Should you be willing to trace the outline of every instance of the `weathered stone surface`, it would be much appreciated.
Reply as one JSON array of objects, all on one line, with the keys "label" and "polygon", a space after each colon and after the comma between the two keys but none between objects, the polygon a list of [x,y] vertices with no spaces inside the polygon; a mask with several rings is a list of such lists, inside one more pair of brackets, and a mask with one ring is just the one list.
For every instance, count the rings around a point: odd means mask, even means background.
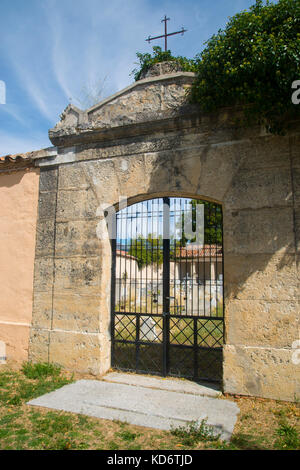
[{"label": "weathered stone surface", "polygon": [[52,291],[54,279],[54,259],[51,257],[42,257],[40,258],[36,258],[35,262],[34,277],[34,292],[39,291],[46,292]]},{"label": "weathered stone surface", "polygon": [[50,338],[49,331],[43,329],[32,327],[30,332],[29,355],[29,361],[36,362],[49,362],[49,342]]},{"label": "weathered stone surface", "polygon": [[59,173],[58,188],[59,190],[63,189],[84,190],[90,188],[90,184],[86,177],[86,173],[84,171],[82,164],[72,164],[68,165],[61,165],[59,169]]},{"label": "weathered stone surface", "polygon": [[289,300],[276,301],[256,300],[248,300],[232,299],[226,303],[226,342],[231,345],[243,345],[263,347],[289,348],[295,339],[295,334],[299,320],[299,304],[297,300],[292,302]]},{"label": "weathered stone surface", "polygon": [[289,139],[289,146],[291,161],[293,169],[294,168],[299,168],[300,166],[300,136],[298,135],[292,135]]},{"label": "weathered stone surface", "polygon": [[294,168],[293,171],[293,176],[294,194],[294,201],[296,205],[300,206],[300,167],[298,168]]},{"label": "weathered stone surface", "polygon": [[261,348],[226,345],[224,349],[224,392],[269,398],[280,397],[281,400],[293,401],[299,399],[300,394],[299,383],[299,366],[293,364],[292,359],[293,349]]},{"label": "weathered stone surface", "polygon": [[300,254],[300,206],[299,206],[294,209],[295,211],[295,239],[297,252],[299,252]]},{"label": "weathered stone surface", "polygon": [[247,152],[247,157],[243,160],[241,168],[249,170],[272,168],[290,168],[290,160],[289,137],[275,136],[274,135],[260,136],[257,135],[251,138],[249,152]]},{"label": "weathered stone surface", "polygon": [[96,230],[98,224],[98,220],[82,220],[78,221],[61,222],[56,224],[55,250],[56,256],[62,257],[66,256],[79,255],[86,256],[100,254],[101,252],[101,243],[97,236]]},{"label": "weathered stone surface", "polygon": [[225,210],[223,219],[225,252],[239,254],[254,254],[258,253],[265,254],[272,254],[283,249],[287,253],[291,254],[295,252],[295,243],[293,223],[293,208],[273,207],[268,208],[237,210]]},{"label": "weathered stone surface", "polygon": [[55,238],[55,219],[50,220],[46,220],[38,221],[36,231],[36,257],[47,256],[54,256]]},{"label": "weathered stone surface", "polygon": [[94,161],[92,162],[87,162],[82,165],[89,181],[92,189],[97,201],[97,208],[101,205],[117,203],[121,194],[126,195],[126,193],[120,185],[120,178],[122,174],[115,171],[114,160],[107,160],[103,162]]},{"label": "weathered stone surface", "polygon": [[43,191],[56,191],[57,187],[58,169],[54,167],[54,168],[41,169],[40,172],[40,177],[39,186],[40,192]]},{"label": "weathered stone surface", "polygon": [[75,290],[73,291],[55,292],[53,303],[53,328],[57,329],[74,331],[84,333],[90,332],[91,333],[99,333],[100,325],[99,319],[101,314],[100,307],[100,297],[96,295],[86,295],[80,294]]},{"label": "weathered stone surface", "polygon": [[280,255],[274,255],[272,256],[260,254],[252,255],[233,255],[227,254],[225,258],[224,268],[225,286],[225,293],[227,301],[231,298],[246,300],[264,300],[268,303],[270,301],[288,301],[293,302],[298,298],[299,288],[296,273],[295,255],[283,253]]},{"label": "weathered stone surface", "polygon": [[101,274],[102,270],[101,261],[99,257],[94,258],[88,257],[75,257],[73,258],[59,258],[55,260],[55,290],[61,291],[65,289],[76,290],[78,293],[95,294],[99,293],[100,289]]},{"label": "weathered stone surface", "polygon": [[187,76],[185,80],[180,80],[176,82],[174,79],[170,79],[165,82],[153,80],[153,83],[139,81],[135,84],[135,88],[131,89],[129,93],[125,93],[108,102],[105,100],[103,105],[99,104],[88,111],[89,121],[95,125],[101,127],[126,125],[141,120],[151,120],[161,115],[164,111],[171,110],[176,110],[178,113],[178,108],[186,102],[186,97],[184,85],[189,85],[191,77]]},{"label": "weathered stone surface", "polygon": [[165,62],[157,63],[152,65],[148,70],[141,74],[140,80],[141,79],[158,76],[160,75],[183,71],[180,65],[174,61],[167,61]]},{"label": "weathered stone surface", "polygon": [[292,195],[292,189],[290,168],[284,168],[254,168],[250,170],[241,170],[236,174],[231,186],[226,195],[224,202],[227,209],[244,209],[251,208],[251,210],[264,207],[279,207],[292,206],[293,202]]},{"label": "weathered stone surface", "polygon": [[57,207],[57,221],[78,220],[80,219],[95,218],[98,205],[94,193],[89,188],[84,190],[75,191],[71,190],[61,190],[58,192]]},{"label": "weathered stone surface", "polygon": [[86,333],[81,333],[65,331],[59,331],[55,330],[50,332],[50,338],[49,355],[50,361],[62,365],[67,369],[96,375],[100,374],[101,368],[101,344],[98,334]]},{"label": "weathered stone surface", "polygon": [[33,301],[33,319],[32,323],[33,327],[41,328],[45,328],[47,329],[51,327],[52,308],[53,300],[53,295],[52,290],[45,291],[41,291],[35,290]]},{"label": "weathered stone surface", "polygon": [[176,116],[181,113],[181,105],[190,108],[187,104],[186,92],[193,80],[195,74],[188,72],[179,72],[170,74],[147,78],[139,81],[110,97],[86,111],[82,111],[73,105],[68,105],[61,116],[61,120],[55,127],[49,131],[49,135],[53,142],[57,140],[62,134],[75,134],[81,131],[85,132],[94,128],[109,128],[118,127],[139,122],[150,122],[156,119],[165,119],[171,116]]},{"label": "weathered stone surface", "polygon": [[55,217],[56,207],[56,192],[40,192],[39,198],[38,215],[39,220],[47,219],[51,219],[52,221]]}]

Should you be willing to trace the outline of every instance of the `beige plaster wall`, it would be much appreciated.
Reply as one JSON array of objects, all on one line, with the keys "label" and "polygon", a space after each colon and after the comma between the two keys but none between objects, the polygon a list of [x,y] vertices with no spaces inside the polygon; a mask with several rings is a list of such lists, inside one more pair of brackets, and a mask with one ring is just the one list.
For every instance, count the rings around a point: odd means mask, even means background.
[{"label": "beige plaster wall", "polygon": [[20,170],[13,173],[0,172],[0,281],[1,291],[0,314],[0,340],[6,344],[6,352],[7,360],[20,362],[28,359],[28,351],[29,329],[31,324],[32,314],[33,279],[38,198],[39,174],[39,169]]}]

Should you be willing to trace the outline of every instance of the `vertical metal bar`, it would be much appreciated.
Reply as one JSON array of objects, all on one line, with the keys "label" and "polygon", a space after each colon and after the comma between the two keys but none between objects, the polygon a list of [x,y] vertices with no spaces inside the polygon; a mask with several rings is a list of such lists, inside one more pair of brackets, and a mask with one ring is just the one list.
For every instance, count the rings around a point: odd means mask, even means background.
[{"label": "vertical metal bar", "polygon": [[166,14],[164,19],[165,27],[165,51],[167,51],[167,21]]},{"label": "vertical metal bar", "polygon": [[[188,281],[189,277],[188,270],[188,244],[186,240],[185,241],[185,275],[186,273],[185,280],[185,288],[186,292],[185,297],[185,314],[188,315],[189,300],[188,297]],[[184,217],[187,217],[186,204],[187,206],[186,200],[182,200],[183,206],[183,211]]]},{"label": "vertical metal bar", "polygon": [[[157,223],[156,244],[155,248],[156,252],[156,292],[158,292],[159,288],[159,284],[160,278],[159,274],[160,266],[160,262],[159,264],[161,246],[160,245],[160,219],[161,215],[160,212],[160,208],[161,202],[160,204],[161,199],[156,199],[157,205]],[[158,301],[156,304],[155,313],[157,314],[159,313],[158,308]]]},{"label": "vertical metal bar", "polygon": [[169,331],[170,297],[170,230],[170,198],[163,198],[163,321],[164,325],[163,344],[164,353],[163,358],[163,374],[165,377],[168,373],[169,367]]},{"label": "vertical metal bar", "polygon": [[181,207],[181,199],[179,199],[179,207],[178,212],[179,210],[180,230],[179,250],[179,263],[180,283],[180,309],[181,315],[183,311],[182,298],[182,293],[183,279],[182,260],[183,237],[183,221]]},{"label": "vertical metal bar", "polygon": [[[192,243],[192,257],[190,265],[191,265],[191,286],[192,290],[191,295],[191,315],[194,315],[194,247]],[[193,201],[191,200],[190,202],[192,206],[192,212],[191,210],[192,217],[192,221],[191,228],[192,226],[192,231],[193,233],[193,228],[194,216],[195,212],[193,209]]]},{"label": "vertical metal bar", "polygon": [[221,227],[222,247],[222,252],[221,256],[222,268],[222,296],[223,310],[222,314],[223,320],[223,342],[225,338],[225,323],[224,319],[225,311],[225,300],[224,296],[225,292],[224,283],[225,285],[224,278],[224,246],[223,227],[223,208],[224,207],[220,206],[221,216]]},{"label": "vertical metal bar", "polygon": [[[130,221],[130,225],[129,229],[130,233],[130,247],[134,248],[133,247],[132,238],[132,207],[134,206],[127,206],[126,209],[126,227],[127,229],[127,224],[128,218]],[[130,261],[129,285],[128,312],[131,312],[131,299],[132,279],[132,264]],[[126,236],[128,236],[127,233]]]},{"label": "vertical metal bar", "polygon": [[214,239],[215,247],[215,292],[216,312],[216,316],[218,316],[219,306],[218,307],[219,302],[218,291],[218,226],[217,219],[218,207],[215,203],[214,207],[215,227],[215,235]]},{"label": "vertical metal bar", "polygon": [[[147,241],[149,233],[148,221],[149,219],[149,201],[147,201],[146,204],[146,242],[145,240],[146,246],[145,245],[146,253],[146,259],[148,259],[148,245]],[[148,313],[148,268],[146,265],[145,287],[146,303],[145,309],[145,312]]]},{"label": "vertical metal bar", "polygon": [[206,249],[208,246],[206,233],[207,223],[207,204],[204,204],[204,242],[203,261],[203,281],[204,285],[203,294],[203,298],[204,306],[203,304],[204,310],[204,316],[206,316],[206,303],[205,299],[206,295]]},{"label": "vertical metal bar", "polygon": [[[201,252],[201,248],[200,244],[197,248],[197,314],[199,317],[200,313],[200,258]],[[197,203],[199,202],[200,204],[200,201],[197,201]],[[196,231],[197,229],[199,227],[196,227]]]},{"label": "vertical metal bar", "polygon": [[208,217],[209,223],[209,280],[210,278],[209,287],[210,285],[209,297],[210,301],[209,306],[209,316],[212,316],[211,308],[212,290],[211,268],[211,262],[212,264],[211,255],[211,251],[212,247],[211,242],[211,228],[212,230],[211,221],[211,203],[209,203],[209,213]]},{"label": "vertical metal bar", "polygon": [[[137,304],[136,300],[137,296],[137,266],[135,263],[134,278],[134,309],[135,315],[137,312]],[[136,223],[135,232],[135,237],[136,253],[138,254],[139,249],[138,246],[137,234],[138,216],[139,212],[138,211],[138,206],[139,205],[135,206],[135,219]],[[140,249],[140,256],[142,256],[142,249]]]},{"label": "vertical metal bar", "polygon": [[141,316],[137,313],[135,314],[136,320],[136,368],[135,366],[137,373],[139,369],[140,355],[140,320]]},{"label": "vertical metal bar", "polygon": [[[136,371],[138,371],[139,367],[139,352],[140,346],[139,342],[140,332],[140,317],[137,313],[136,301],[137,291],[137,266],[135,263],[134,276],[134,309],[136,321]],[[138,204],[134,206],[135,212],[135,251],[138,257],[137,231],[138,220]]]},{"label": "vertical metal bar", "polygon": [[197,380],[198,376],[198,334],[198,329],[197,324],[198,326],[198,321],[197,317],[194,317],[193,320],[194,339],[194,345],[193,349],[194,357],[194,380]]},{"label": "vertical metal bar", "polygon": [[116,216],[114,214],[112,224],[113,224],[112,231],[112,238],[111,242],[112,250],[112,254],[111,277],[111,361],[112,365],[115,365],[115,346],[114,342],[115,338],[115,304],[116,272],[116,236],[117,238],[116,229],[116,222],[115,218]]},{"label": "vertical metal bar", "polygon": [[[151,244],[151,262],[153,265],[154,242],[155,238],[154,227],[155,229],[154,218],[155,214],[154,210],[155,206],[155,203],[152,199],[151,202],[151,235],[152,239]],[[151,315],[153,312],[153,295],[152,295],[154,288],[153,268],[152,264],[151,267],[151,271],[150,269],[151,277],[151,284],[150,282],[151,288],[151,293],[150,301],[151,311]]]}]

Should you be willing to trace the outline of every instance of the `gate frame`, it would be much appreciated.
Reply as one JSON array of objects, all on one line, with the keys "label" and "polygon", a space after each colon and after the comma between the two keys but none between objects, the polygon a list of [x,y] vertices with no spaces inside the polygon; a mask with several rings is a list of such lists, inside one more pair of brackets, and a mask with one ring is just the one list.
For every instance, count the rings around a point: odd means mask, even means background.
[{"label": "gate frame", "polygon": [[[164,201],[171,198],[199,200],[216,204],[221,207],[222,219],[222,269],[223,283],[222,287],[223,297],[223,316],[219,317],[223,322],[223,341],[221,349],[222,349],[222,371],[221,378],[216,380],[202,378],[198,380],[203,381],[216,382],[222,385],[224,373],[224,347],[226,344],[226,325],[225,316],[226,312],[225,297],[224,256],[224,212],[223,203],[214,199],[206,197],[200,195],[196,195],[184,192],[179,193],[171,191],[163,192],[137,195],[126,199],[127,203],[126,207],[132,206],[138,203],[156,199],[163,199]],[[110,284],[111,288],[110,305],[110,326],[111,346],[110,350],[111,358],[111,368],[114,368],[113,359],[114,334],[115,328],[114,314],[115,300],[116,261],[116,237],[110,240],[111,248],[111,280]],[[115,215],[113,218],[114,222],[113,233],[116,233],[116,214],[123,209],[120,197],[120,202],[113,205],[112,207]],[[163,371],[165,372],[160,375],[164,377],[174,377],[174,375],[167,374],[167,351],[163,351]],[[193,316],[193,319],[209,319],[210,317]],[[163,341],[163,348],[168,348],[167,341]],[[171,241],[171,240],[163,238],[163,243]],[[163,295],[163,301],[165,301],[167,296]],[[136,371],[135,373],[148,373],[146,372]],[[183,318],[192,318],[192,317],[187,315]],[[163,282],[166,282],[164,275],[163,277]],[[164,320],[163,324],[165,328],[166,323]],[[168,283],[168,290],[171,284]],[[167,269],[169,269],[169,261],[168,263]],[[193,377],[193,381],[198,379]],[[125,369],[116,369],[120,371]],[[195,334],[195,326],[194,328],[194,336]],[[165,310],[165,305],[162,309]],[[165,222],[165,215],[163,219]],[[163,317],[163,314],[159,316]]]}]

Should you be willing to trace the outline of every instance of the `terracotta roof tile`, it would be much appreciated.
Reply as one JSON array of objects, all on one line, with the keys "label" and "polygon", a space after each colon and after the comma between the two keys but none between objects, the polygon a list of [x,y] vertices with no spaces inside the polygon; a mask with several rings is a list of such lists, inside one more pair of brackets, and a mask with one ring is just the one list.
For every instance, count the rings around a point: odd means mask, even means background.
[{"label": "terracotta roof tile", "polygon": [[28,153],[17,154],[11,155],[0,156],[0,172],[12,172],[22,170],[26,170],[33,166],[33,161],[31,157],[32,156],[32,152],[28,152]]},{"label": "terracotta roof tile", "polygon": [[0,164],[7,163],[13,163],[21,161],[31,161],[31,156],[30,158],[31,153],[32,152],[28,153],[18,154],[2,156],[0,158]]},{"label": "terracotta roof tile", "polygon": [[134,260],[137,260],[137,258],[131,255],[127,252],[122,250],[116,250],[116,254],[119,256]]}]

